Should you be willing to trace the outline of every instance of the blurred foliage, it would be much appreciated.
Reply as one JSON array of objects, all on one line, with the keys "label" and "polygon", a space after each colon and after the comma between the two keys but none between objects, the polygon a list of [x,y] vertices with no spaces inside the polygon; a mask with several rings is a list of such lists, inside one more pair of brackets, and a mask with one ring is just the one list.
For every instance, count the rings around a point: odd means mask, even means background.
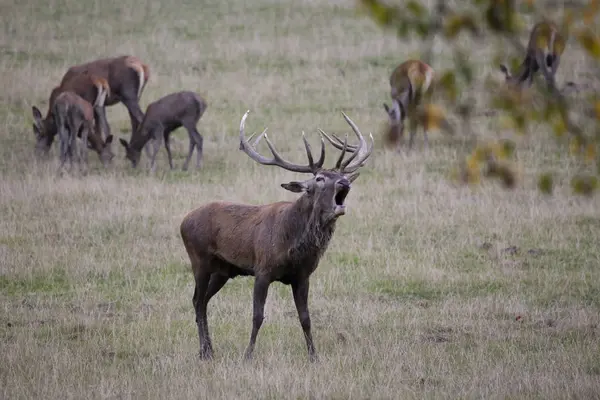
[{"label": "blurred foliage", "polygon": [[[462,125],[463,132],[477,138],[471,152],[460,161],[455,177],[464,183],[479,183],[482,178],[497,179],[507,188],[515,187],[517,178],[514,164],[515,142],[507,140],[484,141],[476,136],[474,116],[491,114],[482,107],[497,112],[502,127],[520,135],[526,135],[532,126],[546,125],[549,132],[568,148],[569,154],[581,158],[581,170],[572,177],[571,186],[575,193],[590,195],[597,189],[600,164],[597,148],[600,143],[600,94],[588,91],[580,96],[579,83],[569,82],[560,89],[552,76],[546,80],[541,70],[536,73],[535,86],[522,88],[506,83],[498,67],[512,54],[506,63],[513,72],[517,71],[525,58],[531,29],[535,23],[547,20],[545,10],[562,10],[562,17],[550,20],[555,23],[565,40],[556,42],[557,47],[580,45],[589,57],[589,62],[593,63],[600,58],[600,39],[597,34],[596,18],[600,12],[600,0],[582,0],[578,3],[561,2],[557,4],[538,0],[470,0],[462,2],[450,2],[439,0],[431,8],[423,1],[415,0],[397,1],[359,0],[359,7],[384,29],[393,30],[400,39],[416,38],[423,41],[421,60],[432,65],[434,39],[441,39],[453,52],[453,64],[442,70],[436,69],[435,93],[431,101],[447,103],[447,107],[431,104],[424,105],[417,121],[426,128],[440,128],[451,130],[445,117],[453,115]],[[471,53],[467,43],[488,42],[496,54],[488,59],[492,71],[498,71],[498,79],[486,78],[483,90],[488,97],[486,102],[480,101],[482,77],[475,73],[475,62],[481,60],[481,55]],[[538,188],[543,193],[552,194],[554,189],[553,175],[543,171],[538,178]],[[538,46],[545,46],[548,42],[547,35],[539,35],[533,42]],[[571,97],[574,91],[583,99],[583,105],[575,102]]]}]

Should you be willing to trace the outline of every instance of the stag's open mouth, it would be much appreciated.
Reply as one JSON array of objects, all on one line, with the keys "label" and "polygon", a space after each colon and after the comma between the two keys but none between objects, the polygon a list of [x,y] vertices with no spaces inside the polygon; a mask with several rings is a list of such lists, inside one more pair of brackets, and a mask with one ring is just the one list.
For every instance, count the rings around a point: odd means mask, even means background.
[{"label": "stag's open mouth", "polygon": [[350,187],[345,185],[338,185],[336,193],[334,197],[334,212],[336,216],[345,214],[345,207],[344,202],[350,190]]}]

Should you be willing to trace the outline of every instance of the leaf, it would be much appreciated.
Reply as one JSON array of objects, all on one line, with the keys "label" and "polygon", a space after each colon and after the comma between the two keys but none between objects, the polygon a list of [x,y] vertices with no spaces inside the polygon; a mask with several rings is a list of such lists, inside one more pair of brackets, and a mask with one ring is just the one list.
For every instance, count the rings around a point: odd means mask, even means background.
[{"label": "leaf", "polygon": [[590,163],[593,162],[596,157],[597,153],[597,148],[595,143],[591,142],[592,143],[588,143],[585,147],[584,153],[584,157],[585,161]]},{"label": "leaf", "polygon": [[455,102],[458,96],[458,89],[456,83],[456,75],[452,70],[448,70],[442,74],[438,82],[439,86],[444,90],[444,92],[448,97],[451,102]]},{"label": "leaf", "polygon": [[598,180],[597,177],[588,175],[579,175],[574,177],[571,181],[571,186],[574,192],[575,193],[589,196],[593,194],[597,188],[598,184]]},{"label": "leaf", "polygon": [[538,187],[541,192],[547,194],[552,194],[553,190],[553,184],[554,184],[552,175],[548,173],[547,173],[540,175],[540,176],[538,180]]},{"label": "leaf", "polygon": [[414,0],[410,0],[406,5],[406,9],[410,11],[416,17],[420,18],[426,15],[426,8],[419,2]]},{"label": "leaf", "polygon": [[453,39],[464,29],[475,35],[479,30],[479,29],[475,20],[471,15],[462,15],[458,14],[452,16],[447,19],[443,29],[444,35],[446,38]]},{"label": "leaf", "polygon": [[600,57],[600,42],[595,34],[590,30],[586,28],[581,28],[576,34],[577,39],[583,48],[594,58],[599,59]]},{"label": "leaf", "polygon": [[567,132],[567,129],[565,124],[562,118],[559,118],[554,122],[552,126],[555,134],[557,137],[561,137],[563,135]]},{"label": "leaf", "polygon": [[454,131],[451,126],[446,119],[445,112],[443,108],[435,104],[426,104],[423,108],[421,119],[424,129],[428,130],[440,128],[451,133]]}]

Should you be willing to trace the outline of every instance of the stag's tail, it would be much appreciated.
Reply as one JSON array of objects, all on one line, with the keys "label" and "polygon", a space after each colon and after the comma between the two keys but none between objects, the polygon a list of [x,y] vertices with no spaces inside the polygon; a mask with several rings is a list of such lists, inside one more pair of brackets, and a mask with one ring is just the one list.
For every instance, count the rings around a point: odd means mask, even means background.
[{"label": "stag's tail", "polygon": [[136,57],[128,57],[126,61],[126,65],[130,68],[134,70],[138,76],[138,101],[140,97],[148,80],[150,75],[150,71],[148,66],[143,63]]},{"label": "stag's tail", "polygon": [[107,80],[101,77],[93,77],[92,79],[95,87],[97,88],[97,96],[95,101],[93,105],[95,107],[101,107],[105,105],[106,100],[110,95],[110,87]]}]

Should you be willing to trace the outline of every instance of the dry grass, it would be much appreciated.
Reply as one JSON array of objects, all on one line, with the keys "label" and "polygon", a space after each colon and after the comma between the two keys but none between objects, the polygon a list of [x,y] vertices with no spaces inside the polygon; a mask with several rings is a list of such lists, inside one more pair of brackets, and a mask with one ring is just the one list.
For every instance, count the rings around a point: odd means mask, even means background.
[{"label": "dry grass", "polygon": [[[468,145],[460,135],[453,139],[431,134],[432,150],[424,152],[420,134],[416,151],[407,156],[378,148],[349,195],[349,213],[340,220],[334,239],[312,279],[310,303],[320,364],[309,364],[289,288],[274,283],[266,307],[267,319],[260,333],[253,363],[240,361],[251,328],[251,279],[239,278],[230,282],[209,306],[209,318],[216,354],[214,362],[200,362],[192,304],[193,280],[178,230],[183,216],[196,206],[217,198],[258,204],[296,197],[278,186],[298,175],[255,164],[237,149],[237,126],[245,109],[253,110],[246,125],[251,132],[266,127],[285,156],[302,162],[302,129],[316,146],[317,128],[335,132],[348,131],[339,110],[345,110],[366,134],[371,130],[379,139],[388,92],[388,75],[397,62],[418,54],[418,43],[401,42],[354,13],[353,2],[242,0],[210,1],[55,0],[36,6],[9,0],[0,5],[4,34],[0,36],[1,91],[0,300],[0,397],[5,398],[496,398],[597,398],[600,391],[600,297],[600,201],[571,197],[566,178],[580,167],[570,158],[558,155],[555,144],[541,131],[519,144],[520,184],[509,193],[490,183],[475,190],[455,187],[446,176]],[[56,162],[34,163],[31,104],[46,109],[48,93],[69,65],[100,57],[133,53],[152,66],[152,78],[142,98],[143,107],[160,96],[181,89],[198,90],[210,104],[198,127],[205,138],[205,163],[202,171],[169,171],[163,149],[155,176],[130,168],[119,145],[114,165],[105,171],[92,153],[90,176],[55,178]],[[535,187],[535,174],[545,168],[557,172],[559,186],[551,199],[540,195]],[[571,79],[586,67],[579,50],[573,45],[561,65],[560,79]],[[126,108],[118,104],[107,111],[114,134],[129,138]],[[175,133],[176,168],[182,167],[188,135],[182,130]],[[479,121],[479,134],[493,136],[498,132],[494,121]],[[447,56],[442,43],[435,67],[441,67]],[[494,71],[482,64],[481,75]]]}]

